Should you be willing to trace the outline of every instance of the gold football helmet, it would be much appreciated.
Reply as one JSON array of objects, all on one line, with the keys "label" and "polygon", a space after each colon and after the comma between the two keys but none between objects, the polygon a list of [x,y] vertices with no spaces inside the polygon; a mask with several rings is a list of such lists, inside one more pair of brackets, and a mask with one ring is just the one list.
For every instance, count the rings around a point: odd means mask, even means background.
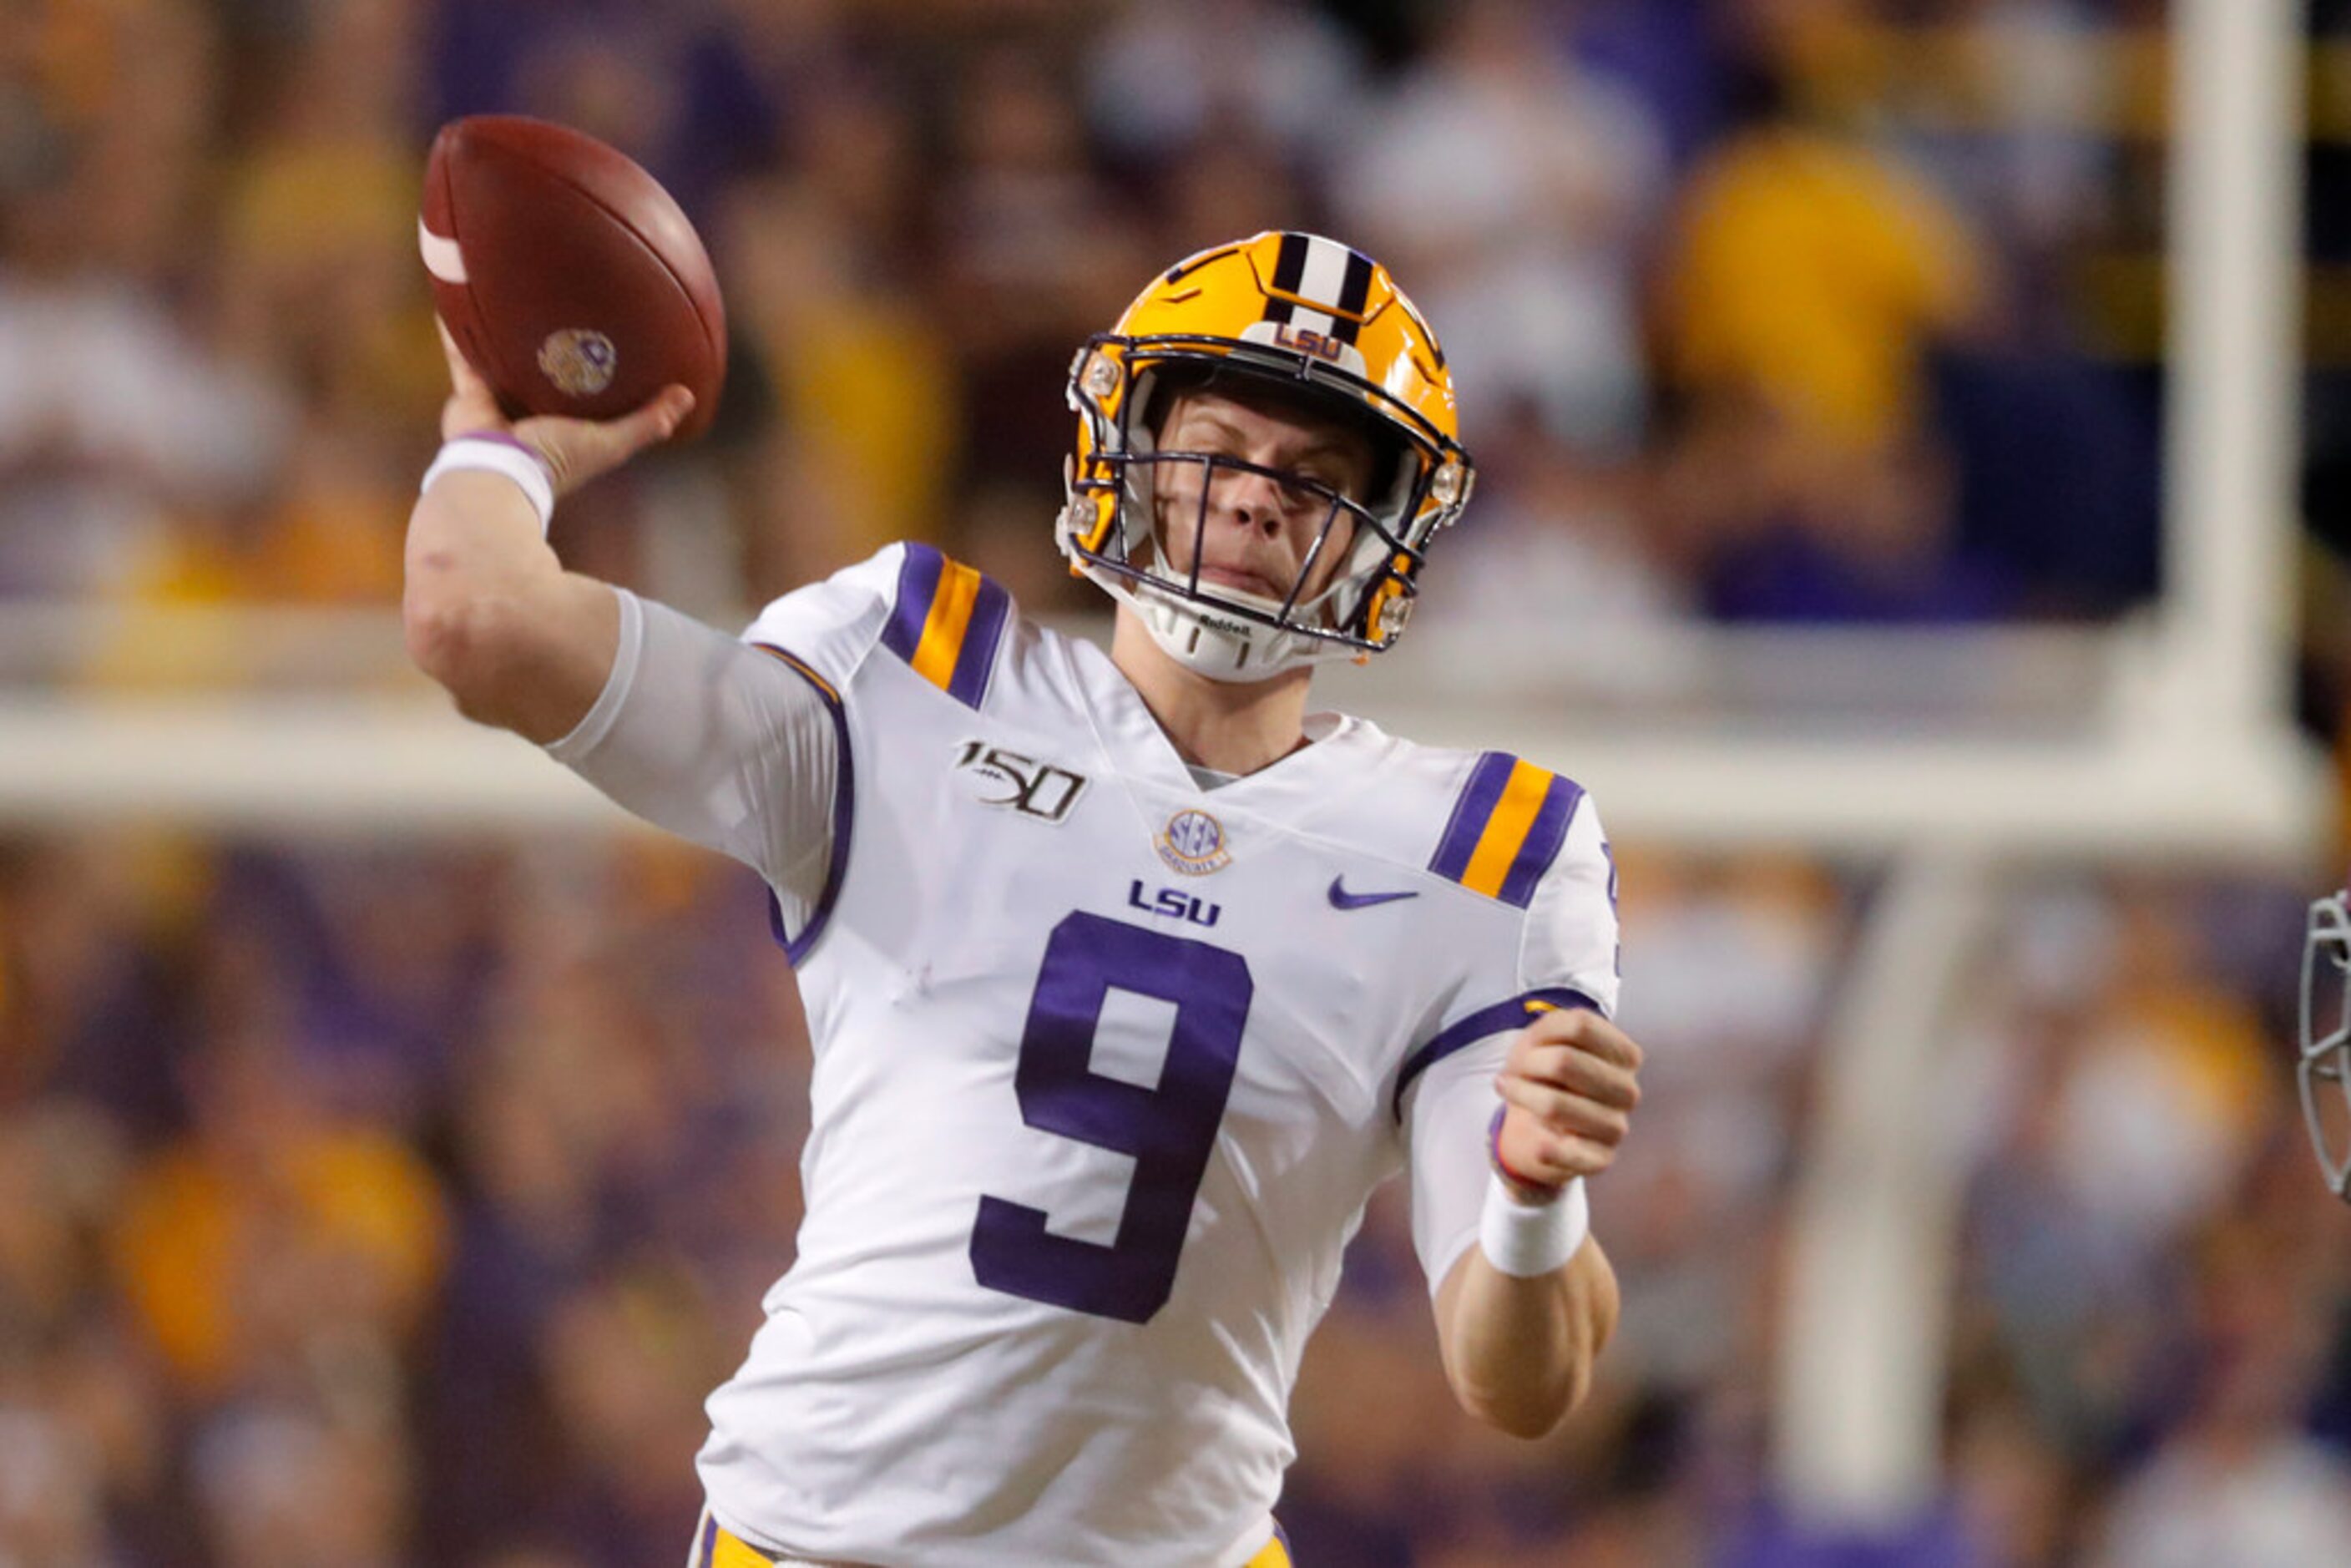
[{"label": "gold football helmet", "polygon": [[[1335,655],[1361,659],[1393,644],[1408,621],[1428,539],[1458,518],[1472,490],[1473,465],[1460,444],[1454,392],[1444,355],[1425,320],[1380,265],[1336,241],[1297,232],[1270,232],[1196,254],[1154,280],[1109,332],[1091,338],[1073,360],[1067,392],[1080,425],[1057,537],[1074,569],[1135,610],[1162,646],[1188,666],[1218,679],[1246,682]],[[1207,483],[1195,517],[1162,518],[1153,476],[1160,464],[1197,464],[1210,480],[1219,468],[1260,471],[1229,455],[1161,449],[1155,439],[1173,387],[1218,386],[1236,377],[1368,431],[1384,466],[1367,497],[1353,498],[1300,475],[1270,475],[1324,509],[1308,566],[1332,549],[1345,553],[1328,586],[1301,600],[1309,571],[1279,601],[1200,581],[1201,537],[1192,540],[1189,571],[1171,570],[1162,528],[1207,528]]]}]

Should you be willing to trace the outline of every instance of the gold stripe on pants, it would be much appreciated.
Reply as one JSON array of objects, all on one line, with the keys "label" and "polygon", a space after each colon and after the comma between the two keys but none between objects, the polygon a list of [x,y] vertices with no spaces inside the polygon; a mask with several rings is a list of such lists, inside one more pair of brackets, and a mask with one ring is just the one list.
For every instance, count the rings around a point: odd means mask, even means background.
[{"label": "gold stripe on pants", "polygon": [[[688,1568],[774,1568],[798,1560],[774,1560],[727,1532],[705,1510],[697,1535]],[[1251,1557],[1244,1568],[1294,1568],[1284,1541],[1278,1535]]]}]

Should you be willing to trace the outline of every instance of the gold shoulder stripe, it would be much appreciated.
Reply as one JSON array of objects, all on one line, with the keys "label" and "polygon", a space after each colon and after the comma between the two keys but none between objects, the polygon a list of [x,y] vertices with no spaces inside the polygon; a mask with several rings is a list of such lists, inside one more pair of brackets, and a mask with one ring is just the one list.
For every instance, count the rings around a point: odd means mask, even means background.
[{"label": "gold shoulder stripe", "polygon": [[916,673],[945,691],[951,684],[982,580],[978,570],[949,559],[943,563],[940,580],[914,654],[910,662]]},{"label": "gold shoulder stripe", "polygon": [[1503,883],[1544,800],[1553,775],[1523,760],[1517,760],[1461,879],[1464,886],[1490,897],[1499,897]]}]

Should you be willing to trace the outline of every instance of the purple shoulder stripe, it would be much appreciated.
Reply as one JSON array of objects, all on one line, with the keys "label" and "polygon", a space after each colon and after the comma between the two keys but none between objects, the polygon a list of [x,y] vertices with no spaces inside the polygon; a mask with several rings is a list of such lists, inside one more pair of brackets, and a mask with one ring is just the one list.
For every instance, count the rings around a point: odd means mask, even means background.
[{"label": "purple shoulder stripe", "polygon": [[1011,598],[1003,587],[970,567],[952,560],[930,544],[906,543],[895,598],[880,642],[925,678],[963,704],[976,709],[981,706],[1011,610]]},{"label": "purple shoulder stripe", "polygon": [[980,708],[985,695],[1011,603],[1009,592],[991,579],[983,576],[973,603],[970,618],[947,689],[949,694],[974,709]]},{"label": "purple shoulder stripe", "polygon": [[904,659],[911,662],[918,647],[946,563],[941,551],[925,543],[908,542],[905,549],[891,617],[882,634],[882,643]]},{"label": "purple shoulder stripe", "polygon": [[1457,883],[1464,876],[1479,842],[1515,766],[1516,758],[1506,752],[1486,751],[1472,768],[1468,782],[1458,799],[1428,869]]},{"label": "purple shoulder stripe", "polygon": [[1579,784],[1562,776],[1554,777],[1504,880],[1499,894],[1501,901],[1523,909],[1530,905],[1540,881],[1559,854],[1577,807],[1585,793]]}]

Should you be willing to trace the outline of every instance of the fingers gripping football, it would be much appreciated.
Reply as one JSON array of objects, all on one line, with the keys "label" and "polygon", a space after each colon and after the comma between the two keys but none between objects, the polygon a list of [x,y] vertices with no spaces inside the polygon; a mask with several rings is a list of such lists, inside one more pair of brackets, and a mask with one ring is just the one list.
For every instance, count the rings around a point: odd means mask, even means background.
[{"label": "fingers gripping football", "polygon": [[631,413],[603,422],[553,416],[530,417],[510,424],[501,413],[495,392],[462,354],[444,325],[439,334],[452,380],[452,392],[442,411],[443,439],[486,431],[504,431],[530,448],[546,466],[558,495],[567,495],[598,476],[617,467],[642,450],[668,438],[695,405],[694,394],[683,385],[671,385]]},{"label": "fingers gripping football", "polygon": [[464,357],[444,324],[434,320],[453,388],[444,406],[441,425],[444,441],[484,430],[508,428],[489,386]]},{"label": "fingers gripping football", "polygon": [[1529,1182],[1552,1186],[1607,1170],[1629,1130],[1631,1114],[1639,1103],[1641,1049],[1629,1036],[1597,1013],[1581,1009],[1548,1011],[1519,1031],[1496,1085],[1507,1109],[1499,1136],[1499,1154],[1510,1172]]}]

